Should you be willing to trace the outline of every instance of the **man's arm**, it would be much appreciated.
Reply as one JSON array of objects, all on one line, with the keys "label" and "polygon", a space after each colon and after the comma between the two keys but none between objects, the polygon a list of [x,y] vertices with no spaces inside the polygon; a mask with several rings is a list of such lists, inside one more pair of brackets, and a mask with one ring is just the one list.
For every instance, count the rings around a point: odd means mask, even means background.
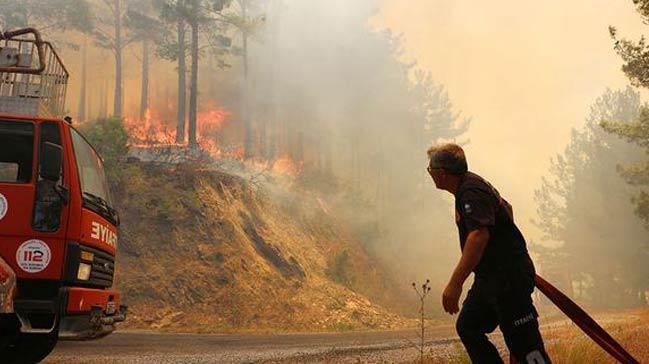
[{"label": "man's arm", "polygon": [[456,267],[443,293],[442,300],[443,306],[445,311],[451,314],[456,314],[459,310],[459,300],[462,290],[463,284],[467,278],[480,261],[490,236],[489,231],[487,227],[482,227],[471,231],[468,235],[463,249],[461,258]]}]

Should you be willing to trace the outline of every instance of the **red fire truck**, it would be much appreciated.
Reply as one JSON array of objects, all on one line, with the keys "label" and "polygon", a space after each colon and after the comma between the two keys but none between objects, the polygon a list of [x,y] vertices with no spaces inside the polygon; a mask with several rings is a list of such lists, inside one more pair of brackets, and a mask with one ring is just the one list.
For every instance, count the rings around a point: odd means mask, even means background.
[{"label": "red fire truck", "polygon": [[113,331],[116,323],[125,320],[126,307],[120,304],[120,294],[112,288],[117,244],[118,215],[112,205],[101,158],[89,143],[72,125],[69,118],[63,118],[68,72],[49,42],[43,42],[37,30],[29,28],[0,34],[0,363],[35,363],[48,355],[59,340],[84,340],[103,337]]}]

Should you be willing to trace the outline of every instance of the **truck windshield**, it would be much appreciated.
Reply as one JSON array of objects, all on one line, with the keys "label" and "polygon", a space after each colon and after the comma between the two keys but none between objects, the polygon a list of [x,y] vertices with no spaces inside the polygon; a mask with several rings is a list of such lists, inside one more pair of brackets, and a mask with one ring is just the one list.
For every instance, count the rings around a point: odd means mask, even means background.
[{"label": "truck windshield", "polygon": [[0,120],[0,161],[0,182],[28,183],[32,180],[34,140],[34,124],[30,122],[10,120]]},{"label": "truck windshield", "polygon": [[94,204],[107,204],[112,207],[110,195],[104,172],[103,163],[95,151],[81,135],[75,130],[71,128],[72,140],[80,179],[81,187],[84,199]]}]

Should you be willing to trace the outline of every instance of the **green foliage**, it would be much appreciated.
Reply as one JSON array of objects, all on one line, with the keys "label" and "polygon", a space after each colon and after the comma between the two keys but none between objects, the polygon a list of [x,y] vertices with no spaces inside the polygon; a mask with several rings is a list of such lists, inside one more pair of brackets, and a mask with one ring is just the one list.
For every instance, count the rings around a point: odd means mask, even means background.
[{"label": "green foliage", "polygon": [[233,0],[211,0],[210,3],[212,7],[213,10],[216,11],[220,12],[221,11],[228,7],[232,1]]},{"label": "green foliage", "polygon": [[[625,63],[622,68],[633,84],[637,86],[649,87],[649,73],[646,72],[647,66],[649,66],[649,47],[644,36],[637,42],[631,41],[617,36],[617,29],[612,26],[608,28],[611,36],[615,42],[614,47],[616,51],[621,57]],[[632,0],[638,12],[646,23],[649,22],[649,0]]]},{"label": "green foliage", "polygon": [[329,278],[335,282],[345,286],[349,286],[353,284],[354,278],[351,266],[350,256],[348,250],[344,250],[340,252],[333,255],[328,262],[328,266],[325,273]]},{"label": "green foliage", "polygon": [[[646,265],[636,259],[639,254],[643,254],[647,241],[642,224],[633,213],[631,198],[634,192],[614,170],[620,161],[640,158],[641,150],[626,143],[621,139],[604,131],[599,125],[601,119],[620,120],[622,125],[629,126],[637,116],[640,108],[639,94],[629,87],[623,91],[608,91],[593,104],[585,127],[580,130],[573,130],[571,140],[564,152],[552,159],[548,176],[542,178],[541,187],[535,191],[538,218],[535,222],[545,234],[545,238],[563,243],[557,252],[545,252],[547,264],[555,264],[550,269],[561,269],[577,281],[592,281],[593,285],[589,287],[589,297],[601,304],[622,305],[644,303],[637,300],[638,294],[649,287],[649,279],[638,280],[633,277],[648,277]],[[607,303],[601,300],[607,296]]]},{"label": "green foliage", "polygon": [[59,30],[66,30],[71,29],[83,32],[89,31],[93,25],[92,14],[90,4],[85,0],[49,0],[45,1],[39,0],[0,0],[0,23],[2,29],[6,30],[31,26],[40,29],[46,29],[55,28]]},{"label": "green foliage", "polygon": [[641,111],[637,120],[631,123],[625,123],[615,122],[618,120],[604,120],[601,125],[608,131],[618,135],[626,139],[628,142],[637,144],[644,148],[649,148],[649,109],[645,107]]},{"label": "green foliage", "polygon": [[[629,142],[636,144],[645,149],[649,154],[649,109],[644,107],[636,121],[631,123],[624,123],[612,121],[602,121],[602,127],[609,132],[622,137]],[[629,184],[636,186],[643,187],[649,186],[649,161],[645,160],[644,162],[629,166],[620,166],[618,169]],[[634,197],[634,201],[636,208],[636,212],[649,228],[649,195],[646,190],[642,190]]]},{"label": "green foliage", "polygon": [[153,12],[149,1],[141,1],[130,5],[125,15],[124,24],[125,26],[130,29],[132,38],[139,41],[148,40],[159,44],[170,32],[164,25],[162,21],[153,15]]},{"label": "green foliage", "polygon": [[120,118],[109,118],[107,119],[94,121],[83,124],[78,128],[100,155],[104,161],[107,177],[112,187],[121,182],[125,173],[121,161],[125,159],[128,152],[128,135]]},{"label": "green foliage", "polygon": [[[649,112],[645,107],[641,107],[639,94],[628,87],[624,92],[607,92],[594,105],[585,129],[579,131],[573,130],[572,138],[564,153],[552,160],[550,171],[551,177],[543,179],[541,188],[534,192],[539,219],[536,223],[546,233],[546,237],[563,243],[561,249],[565,257],[565,266],[571,267],[572,280],[579,280],[581,285],[592,281],[590,297],[602,300],[605,296],[608,304],[646,304],[645,292],[649,286],[649,270],[645,262],[649,257],[649,248],[642,222],[628,213],[634,209],[625,202],[631,200],[635,206],[635,213],[649,228],[649,195],[644,191],[639,191],[638,187],[647,186],[649,181],[649,163],[641,161],[643,148],[649,150]],[[622,69],[635,86],[649,87],[649,48],[644,37],[635,42],[618,37],[617,29],[610,27],[609,32],[615,43],[614,48],[624,62]],[[649,0],[632,0],[645,21],[649,20]],[[629,185],[620,182],[616,169],[620,172]],[[637,163],[634,167],[620,167],[619,163]],[[624,139],[637,145],[624,144]],[[611,217],[615,217],[616,224],[611,223]]]},{"label": "green foliage", "polygon": [[346,331],[350,331],[354,329],[354,328],[353,324],[345,321],[340,321],[334,323],[330,325],[330,330],[335,331],[343,332]]},{"label": "green foliage", "polygon": [[[649,48],[643,36],[637,43],[617,37],[617,31],[614,27],[610,27],[610,32],[615,42],[615,49],[625,62],[623,69],[626,74],[635,85],[649,88],[649,52]],[[621,136],[629,142],[642,147],[649,153],[649,109],[645,106],[637,119],[631,123],[622,123],[616,118],[606,118],[602,124],[603,128],[609,132]],[[649,161],[646,160],[631,167],[620,167],[621,173],[630,184],[644,187],[649,186]],[[642,190],[633,198],[636,206],[636,212],[643,220],[649,229],[649,195],[646,190]],[[637,10],[647,25],[649,21],[649,0],[633,0]]]},{"label": "green foliage", "polygon": [[[229,52],[231,41],[225,34],[228,23],[222,13],[229,5],[231,1],[171,0],[153,0],[154,8],[162,25],[166,25],[166,29],[156,41],[156,53],[158,57],[171,61],[178,61],[179,51],[177,35],[178,20],[182,20],[184,24],[195,25],[203,33],[206,44],[200,46],[199,57],[205,54],[204,49],[208,49],[217,57],[222,56]],[[223,59],[217,59],[218,63],[228,66]]]},{"label": "green foliage", "polygon": [[[103,5],[95,8],[96,20],[95,24],[90,33],[93,37],[97,46],[106,49],[119,53],[124,48],[137,39],[133,34],[128,34],[129,28],[123,26],[125,22],[128,9],[124,0],[106,0],[98,3]],[[116,20],[120,20],[120,30],[119,39],[116,39],[115,29],[116,25]]]},{"label": "green foliage", "polygon": [[[223,12],[221,19],[224,23],[231,25],[240,33],[242,37],[256,37],[260,36],[260,30],[266,20],[266,16],[263,12],[261,1],[256,0],[236,0],[238,10],[233,10],[234,6],[230,6],[231,11],[227,12]],[[257,14],[252,16],[251,14]]]}]

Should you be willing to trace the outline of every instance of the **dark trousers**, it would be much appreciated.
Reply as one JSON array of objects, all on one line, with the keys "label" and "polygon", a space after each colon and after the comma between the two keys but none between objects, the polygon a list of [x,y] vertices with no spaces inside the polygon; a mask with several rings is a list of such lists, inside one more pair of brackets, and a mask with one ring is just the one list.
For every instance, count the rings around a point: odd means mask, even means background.
[{"label": "dark trousers", "polygon": [[456,325],[457,332],[469,355],[474,364],[481,364],[504,363],[494,345],[490,342],[486,334],[494,331],[499,325],[511,355],[521,364],[550,364],[551,362],[545,350],[537,319],[538,315],[532,303],[531,294],[532,290],[528,287],[516,287],[499,279],[476,279],[469,291],[459,315]]}]

